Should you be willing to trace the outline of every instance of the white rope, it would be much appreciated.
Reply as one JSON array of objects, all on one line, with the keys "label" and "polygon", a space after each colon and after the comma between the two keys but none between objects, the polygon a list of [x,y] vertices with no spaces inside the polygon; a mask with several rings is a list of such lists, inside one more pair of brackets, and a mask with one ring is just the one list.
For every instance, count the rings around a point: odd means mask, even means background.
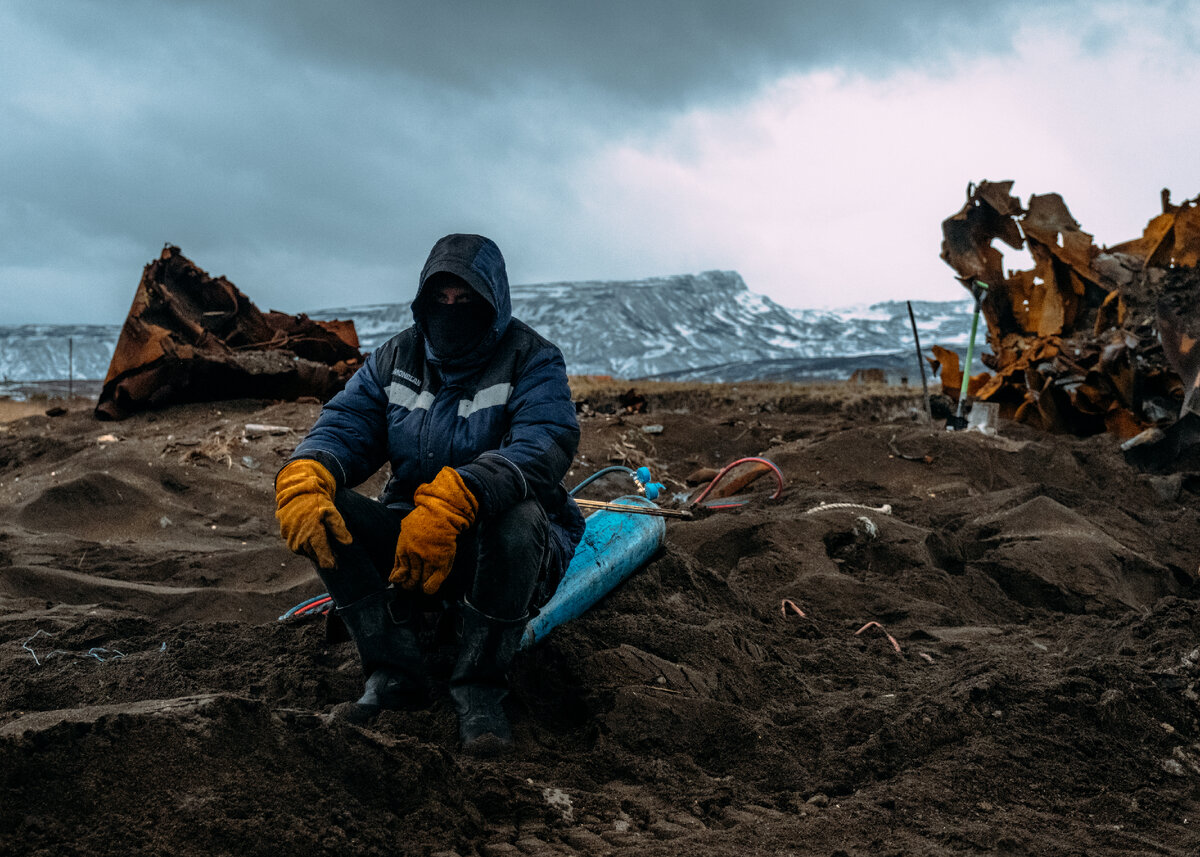
[{"label": "white rope", "polygon": [[822,503],[807,510],[804,514],[810,514],[822,511],[838,509],[858,509],[876,512],[886,515],[892,515],[892,506],[889,504],[885,504],[880,507],[874,507],[867,505],[842,502],[844,503]]}]

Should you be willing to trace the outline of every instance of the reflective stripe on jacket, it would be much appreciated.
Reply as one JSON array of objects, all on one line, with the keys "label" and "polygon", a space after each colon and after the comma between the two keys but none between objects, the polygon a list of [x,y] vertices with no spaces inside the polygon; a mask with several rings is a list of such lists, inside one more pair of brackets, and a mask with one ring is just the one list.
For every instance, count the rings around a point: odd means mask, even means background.
[{"label": "reflective stripe on jacket", "polygon": [[342,391],[327,403],[312,430],[296,449],[291,458],[313,458],[324,464],[341,486],[355,487],[389,461],[393,470],[380,499],[390,506],[411,508],[413,492],[420,484],[431,481],[444,465],[456,468],[480,503],[482,517],[493,515],[527,497],[536,497],[551,518],[562,568],[569,562],[583,529],[582,515],[561,484],[578,447],[579,431],[561,351],[524,324],[513,318],[484,368],[450,381],[424,358],[424,339],[411,327],[378,348]]}]

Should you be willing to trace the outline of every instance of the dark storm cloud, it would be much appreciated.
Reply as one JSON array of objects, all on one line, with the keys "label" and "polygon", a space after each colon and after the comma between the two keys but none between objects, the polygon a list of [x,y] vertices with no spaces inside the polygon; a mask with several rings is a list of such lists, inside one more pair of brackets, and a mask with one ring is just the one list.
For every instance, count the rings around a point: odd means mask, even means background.
[{"label": "dark storm cloud", "polygon": [[0,15],[0,209],[0,278],[14,295],[0,321],[51,320],[70,310],[78,321],[120,320],[141,267],[166,240],[179,244],[205,268],[227,274],[262,303],[292,311],[333,303],[403,299],[430,243],[446,231],[487,231],[518,260],[536,260],[540,236],[579,216],[568,178],[601,144],[654,127],[663,117],[697,104],[743,96],[787,71],[838,63],[869,72],[912,61],[935,63],[946,47],[977,52],[1005,49],[1018,3],[972,4],[941,2],[612,2],[342,3],[290,0],[271,2],[11,3]]},{"label": "dark storm cloud", "polygon": [[[317,0],[278,0],[253,4],[233,0],[198,0],[184,4],[199,19],[218,20],[247,34],[249,42],[301,64],[322,63],[382,75],[397,74],[486,93],[530,79],[585,84],[637,102],[671,105],[696,93],[732,92],[790,69],[834,62],[876,69],[898,61],[932,56],[948,42],[975,53],[1005,49],[1009,42],[1013,11],[1029,4],[1013,0],[983,4],[925,0],[836,0],[832,2],[693,0],[608,0],[599,3],[528,0],[521,2],[364,2],[339,4]],[[161,3],[142,6],[147,19],[161,12]]]}]

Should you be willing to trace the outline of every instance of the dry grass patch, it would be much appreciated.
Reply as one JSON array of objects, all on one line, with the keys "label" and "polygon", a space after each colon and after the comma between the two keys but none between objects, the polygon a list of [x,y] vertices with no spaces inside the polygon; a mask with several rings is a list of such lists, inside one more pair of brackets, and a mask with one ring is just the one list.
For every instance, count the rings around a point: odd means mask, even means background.
[{"label": "dry grass patch", "polygon": [[605,376],[571,376],[570,383],[574,399],[596,410],[621,412],[631,392],[645,399],[647,411],[736,406],[761,411],[775,411],[798,414],[838,413],[853,417],[884,418],[906,415],[913,409],[922,409],[920,390],[912,387],[882,384],[856,384],[845,382],[749,382],[727,383],[640,381],[615,379]]}]

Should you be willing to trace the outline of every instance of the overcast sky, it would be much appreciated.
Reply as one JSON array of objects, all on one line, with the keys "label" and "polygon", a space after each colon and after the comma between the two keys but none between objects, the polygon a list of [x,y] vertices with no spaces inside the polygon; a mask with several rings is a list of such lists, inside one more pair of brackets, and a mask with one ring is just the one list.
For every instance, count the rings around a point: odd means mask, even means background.
[{"label": "overcast sky", "polygon": [[1169,186],[1176,201],[1200,194],[1200,2],[942,2],[938,0],[766,0],[379,2],[208,0],[0,1],[0,322],[121,322],[144,266],[170,241],[212,275],[226,275],[262,308],[292,311],[410,299],[428,248],[448,231],[480,232],[499,242],[514,283],[639,277],[720,269],[739,270],[751,288],[791,307],[845,306],[887,299],[958,299],[966,294],[938,258],[941,220],[961,207],[968,181],[1014,179],[1017,196],[1057,191],[1100,244],[1137,237]]}]

